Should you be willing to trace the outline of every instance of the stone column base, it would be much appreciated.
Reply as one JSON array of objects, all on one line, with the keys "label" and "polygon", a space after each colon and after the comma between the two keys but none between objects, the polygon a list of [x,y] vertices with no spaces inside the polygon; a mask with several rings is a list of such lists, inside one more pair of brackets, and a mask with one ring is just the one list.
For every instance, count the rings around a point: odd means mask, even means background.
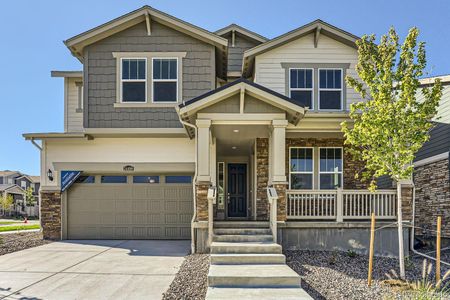
[{"label": "stone column base", "polygon": [[61,192],[57,191],[40,191],[41,201],[41,211],[40,218],[43,235],[43,239],[54,240],[61,240],[61,232],[62,228],[61,221]]}]

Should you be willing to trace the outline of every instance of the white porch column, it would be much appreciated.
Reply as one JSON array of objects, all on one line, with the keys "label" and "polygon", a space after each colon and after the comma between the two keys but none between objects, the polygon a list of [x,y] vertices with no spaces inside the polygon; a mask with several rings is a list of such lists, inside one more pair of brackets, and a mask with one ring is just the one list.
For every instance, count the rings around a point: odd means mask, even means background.
[{"label": "white porch column", "polygon": [[198,129],[197,132],[197,146],[198,160],[197,158],[198,169],[197,182],[211,182],[211,174],[210,159],[211,161],[210,152],[211,134],[210,132],[211,120],[205,119],[197,119],[196,124]]},{"label": "white porch column", "polygon": [[271,142],[270,146],[272,150],[271,155],[272,160],[271,165],[272,172],[271,173],[271,178],[269,179],[272,183],[279,182],[286,182],[285,167],[285,136],[286,128],[288,124],[287,120],[272,120],[272,129]]}]

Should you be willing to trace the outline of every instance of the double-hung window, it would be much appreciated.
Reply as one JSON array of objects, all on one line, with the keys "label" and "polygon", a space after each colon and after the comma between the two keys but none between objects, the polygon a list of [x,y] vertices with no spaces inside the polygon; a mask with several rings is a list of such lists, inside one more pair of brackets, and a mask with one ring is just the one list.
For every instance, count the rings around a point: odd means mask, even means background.
[{"label": "double-hung window", "polygon": [[145,58],[121,58],[121,102],[146,102],[147,87],[147,77],[146,66],[147,62]]},{"label": "double-hung window", "polygon": [[342,164],[343,158],[343,153],[342,148],[319,148],[320,167],[319,174],[319,181],[320,189],[335,189],[342,186],[343,168]]},{"label": "double-hung window", "polygon": [[153,102],[160,103],[168,102],[171,103],[176,103],[178,100],[178,62],[177,58],[154,58],[153,61],[153,94]]},{"label": "double-hung window", "polygon": [[310,107],[308,108],[313,109],[313,69],[290,69],[290,80],[289,84],[290,98],[297,102],[299,104],[305,107]]},{"label": "double-hung window", "polygon": [[313,148],[304,148],[297,147],[293,148],[290,148],[290,189],[313,189],[313,172],[314,168],[313,159]]},{"label": "double-hung window", "polygon": [[343,88],[343,73],[342,69],[319,69],[319,110],[342,110]]}]

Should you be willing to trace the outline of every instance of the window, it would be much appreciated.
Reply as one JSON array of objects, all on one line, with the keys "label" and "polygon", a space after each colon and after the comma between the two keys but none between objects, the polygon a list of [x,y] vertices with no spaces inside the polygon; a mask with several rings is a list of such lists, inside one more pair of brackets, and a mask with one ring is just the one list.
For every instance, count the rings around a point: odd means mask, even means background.
[{"label": "window", "polygon": [[80,176],[76,179],[75,183],[95,183],[95,176]]},{"label": "window", "polygon": [[101,176],[101,183],[127,183],[127,176]]},{"label": "window", "polygon": [[21,183],[21,187],[22,189],[26,189],[27,187],[26,181],[22,180]]},{"label": "window", "polygon": [[313,169],[314,171],[313,162],[313,148],[290,148],[290,189],[313,189]]},{"label": "window", "polygon": [[133,183],[139,183],[154,184],[159,183],[159,176],[133,176]]},{"label": "window", "polygon": [[192,177],[190,176],[176,176],[170,175],[172,176],[166,176],[165,179],[166,180],[165,182],[170,184],[175,183],[191,183],[192,181]]},{"label": "window", "polygon": [[319,110],[342,110],[342,79],[342,69],[319,69]]},{"label": "window", "polygon": [[224,209],[225,197],[225,163],[223,162],[218,162],[218,166],[217,168],[218,172],[217,181],[217,192],[218,198],[217,196],[218,202],[217,200],[218,205],[218,209]]},{"label": "window", "polygon": [[319,151],[320,164],[319,177],[319,185],[320,189],[334,189],[342,186],[342,168],[343,170],[342,161],[342,148],[320,148]]},{"label": "window", "polygon": [[146,58],[122,58],[121,61],[121,102],[146,102]]},{"label": "window", "polygon": [[175,58],[166,58],[162,59],[160,58],[156,59],[156,57],[153,61],[153,102],[177,102],[178,92],[178,68],[177,64],[178,60]]},{"label": "window", "polygon": [[290,81],[289,86],[290,94],[290,98],[297,102],[299,104],[305,107],[310,107],[308,108],[313,109],[313,69],[290,69]]}]

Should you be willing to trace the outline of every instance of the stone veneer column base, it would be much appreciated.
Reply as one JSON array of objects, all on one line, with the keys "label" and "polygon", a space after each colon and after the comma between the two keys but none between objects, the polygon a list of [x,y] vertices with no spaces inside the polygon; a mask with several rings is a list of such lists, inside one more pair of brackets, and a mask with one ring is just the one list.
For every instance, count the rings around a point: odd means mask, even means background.
[{"label": "stone veneer column base", "polygon": [[61,232],[62,228],[61,223],[61,193],[58,191],[41,191],[41,205],[40,209],[41,211],[40,218],[42,229],[44,239],[53,240],[61,240]]},{"label": "stone veneer column base", "polygon": [[268,210],[269,212],[269,204],[267,198],[267,187],[269,179],[269,138],[256,138],[256,158],[257,164],[256,169],[256,179],[257,185],[256,198],[257,196],[255,209],[256,213],[257,219],[258,220],[264,221],[269,220]]},{"label": "stone veneer column base", "polygon": [[274,183],[273,186],[276,190],[278,195],[277,206],[277,221],[286,221],[287,217],[287,210],[286,212],[287,206],[287,200],[286,195],[287,183]]},{"label": "stone veneer column base", "polygon": [[208,221],[208,202],[207,197],[208,189],[212,183],[208,182],[199,182],[197,183],[196,184],[196,203],[197,217],[197,221]]}]

